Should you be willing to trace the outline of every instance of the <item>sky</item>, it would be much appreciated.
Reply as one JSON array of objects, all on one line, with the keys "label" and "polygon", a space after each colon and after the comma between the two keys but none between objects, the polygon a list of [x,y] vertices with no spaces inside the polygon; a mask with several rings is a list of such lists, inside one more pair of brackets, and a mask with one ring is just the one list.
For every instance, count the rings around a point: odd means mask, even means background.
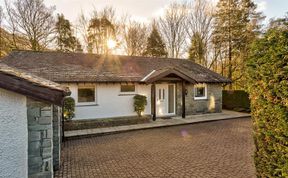
[{"label": "sky", "polygon": [[[94,9],[100,9],[106,6],[112,6],[116,8],[118,15],[129,14],[135,19],[141,21],[145,22],[149,22],[154,17],[158,16],[169,3],[172,0],[43,0],[49,6],[56,5],[56,13],[63,13],[71,22],[76,22],[79,15],[82,11],[88,15]],[[258,5],[258,9],[264,12],[268,19],[275,17],[283,17],[288,10],[288,0],[254,0]],[[4,5],[4,0],[0,0],[0,5]],[[213,1],[218,1],[216,0],[210,0]]]},{"label": "sky", "polygon": [[[79,14],[81,10],[85,13],[89,14],[93,9],[100,9],[106,6],[112,6],[116,8],[119,15],[126,14],[130,14],[134,18],[138,20],[144,21],[148,21],[160,14],[163,9],[168,5],[171,0],[44,0],[47,5],[56,5],[56,11],[62,13],[73,22],[76,21]],[[275,17],[283,17],[288,10],[288,0],[255,0],[258,6],[259,10],[264,12],[268,19]],[[216,0],[210,0],[213,1],[218,1]],[[0,0],[1,1],[5,0]]]}]

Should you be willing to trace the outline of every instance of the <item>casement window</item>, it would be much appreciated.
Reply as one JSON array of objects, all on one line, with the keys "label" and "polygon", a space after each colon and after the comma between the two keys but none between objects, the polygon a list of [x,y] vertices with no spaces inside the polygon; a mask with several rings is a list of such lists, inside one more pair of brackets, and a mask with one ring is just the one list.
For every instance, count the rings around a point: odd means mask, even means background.
[{"label": "casement window", "polygon": [[83,86],[79,86],[78,89],[78,103],[96,103],[95,90],[95,86],[88,86],[90,87]]},{"label": "casement window", "polygon": [[197,84],[195,85],[194,86],[194,99],[196,100],[207,99],[207,85],[205,84]]},{"label": "casement window", "polygon": [[131,85],[133,84],[129,85],[121,85],[120,88],[120,92],[125,94],[128,93],[135,93],[136,92],[136,88],[135,85]]}]

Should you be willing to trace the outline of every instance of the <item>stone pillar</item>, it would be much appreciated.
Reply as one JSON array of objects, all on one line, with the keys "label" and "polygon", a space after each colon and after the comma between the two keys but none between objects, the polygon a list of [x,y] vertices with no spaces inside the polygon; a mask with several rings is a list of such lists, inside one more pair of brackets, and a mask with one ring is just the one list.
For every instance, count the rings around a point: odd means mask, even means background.
[{"label": "stone pillar", "polygon": [[52,149],[53,145],[52,137],[53,139],[52,116],[52,105],[44,103],[30,99],[28,99],[27,102],[28,129],[28,173],[29,177],[37,178],[38,177],[44,178],[53,177],[53,153]]},{"label": "stone pillar", "polygon": [[61,130],[60,121],[61,123],[62,110],[60,107],[53,105],[53,167],[54,171],[59,169],[60,168],[60,164],[61,146]]}]

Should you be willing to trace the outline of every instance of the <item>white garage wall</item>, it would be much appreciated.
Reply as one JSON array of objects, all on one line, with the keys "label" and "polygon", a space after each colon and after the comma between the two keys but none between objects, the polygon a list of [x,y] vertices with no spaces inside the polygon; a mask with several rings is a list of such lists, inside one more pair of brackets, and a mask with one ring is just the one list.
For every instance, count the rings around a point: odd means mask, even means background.
[{"label": "white garage wall", "polygon": [[[116,117],[129,116],[133,116],[138,115],[134,112],[133,103],[133,95],[122,95],[120,92],[120,84],[94,84],[96,87],[96,105],[90,105],[80,106],[77,104],[78,86],[77,84],[62,84],[68,86],[71,92],[71,96],[75,99],[76,104],[75,113],[75,118],[72,119],[75,120],[89,119],[106,118]],[[144,85],[136,84],[136,94],[146,95],[148,103],[145,109],[144,114],[151,114],[150,96],[151,94],[151,85]],[[84,85],[91,86],[91,84],[86,84]],[[83,86],[83,84],[79,85]]]},{"label": "white garage wall", "polygon": [[28,176],[28,139],[27,118],[26,97],[0,88],[0,177],[24,178]]}]

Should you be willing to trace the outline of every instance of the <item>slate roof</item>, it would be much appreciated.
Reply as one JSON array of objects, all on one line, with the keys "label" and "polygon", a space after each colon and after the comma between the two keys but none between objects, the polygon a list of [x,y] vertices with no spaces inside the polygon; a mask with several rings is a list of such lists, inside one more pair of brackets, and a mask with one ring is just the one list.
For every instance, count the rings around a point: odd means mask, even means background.
[{"label": "slate roof", "polygon": [[15,67],[29,72],[30,73],[55,82],[132,82],[139,82],[154,70],[160,70],[166,68],[176,68],[195,81],[199,83],[228,83],[230,80],[202,66],[185,59],[159,58],[141,57],[130,56],[110,55],[109,56],[92,54],[76,53],[66,53],[53,51],[47,52],[21,51],[14,51],[2,59],[1,62],[13,67]]},{"label": "slate roof", "polygon": [[3,63],[0,63],[0,88],[4,88],[4,89],[13,91],[24,95],[43,100],[53,103],[61,105],[62,100],[65,96],[70,95],[70,92],[68,88],[65,88],[56,83],[40,77],[36,76],[15,68],[9,66]]},{"label": "slate roof", "polygon": [[31,84],[36,85],[42,86],[45,87],[56,90],[62,91],[66,91],[67,89],[62,87],[61,85],[46,79],[41,78],[34,75],[28,74],[28,73],[21,70],[10,67],[8,65],[1,63],[0,64],[0,73],[4,73],[4,74],[13,76],[19,78],[23,80],[29,81]]}]

